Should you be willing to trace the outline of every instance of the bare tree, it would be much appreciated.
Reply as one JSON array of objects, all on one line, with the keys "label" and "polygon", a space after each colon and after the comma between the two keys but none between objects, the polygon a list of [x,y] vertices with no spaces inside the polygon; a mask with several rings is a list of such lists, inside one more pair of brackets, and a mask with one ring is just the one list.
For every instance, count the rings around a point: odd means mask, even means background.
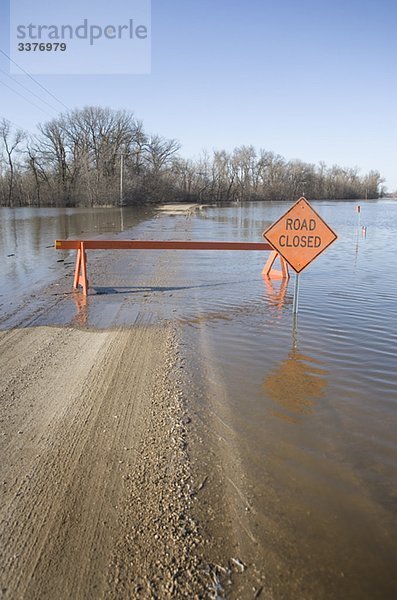
[{"label": "bare tree", "polygon": [[8,190],[6,204],[8,206],[13,206],[13,195],[15,180],[15,155],[18,151],[25,137],[25,133],[20,128],[12,132],[11,127],[11,123],[7,120],[3,118],[0,122],[0,136],[8,165],[9,172],[8,173]]},{"label": "bare tree", "polygon": [[165,168],[169,167],[173,159],[180,148],[180,144],[176,140],[172,139],[168,140],[158,135],[151,136],[146,145],[147,161],[150,167],[155,174],[157,174]]},{"label": "bare tree", "polygon": [[239,146],[232,151],[216,150],[211,154],[204,151],[197,160],[186,160],[179,156],[180,145],[176,140],[146,133],[142,124],[131,112],[95,106],[89,106],[62,114],[38,126],[38,134],[27,139],[21,130],[14,131],[7,120],[0,121],[0,201],[7,206],[22,204],[53,205],[113,205],[119,202],[121,163],[123,163],[123,197],[126,202],[156,202],[182,199],[209,202],[219,202],[237,200],[291,200],[304,193],[311,198],[351,198],[378,197],[383,180],[377,170],[361,176],[357,168],[327,167],[323,162],[316,166],[297,159],[288,161],[281,156],[265,149],[256,150],[253,146]]}]

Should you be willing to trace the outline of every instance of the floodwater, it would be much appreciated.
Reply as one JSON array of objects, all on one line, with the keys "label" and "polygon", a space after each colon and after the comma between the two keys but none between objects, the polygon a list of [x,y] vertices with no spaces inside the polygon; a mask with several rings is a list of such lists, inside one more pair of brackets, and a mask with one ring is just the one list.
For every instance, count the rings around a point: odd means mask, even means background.
[{"label": "floodwater", "polygon": [[59,256],[55,257],[52,247],[55,239],[90,237],[102,237],[106,234],[113,234],[132,227],[151,214],[150,209],[94,209],[54,208],[0,208],[0,307],[8,307],[11,302],[15,302],[18,295],[34,291],[58,278],[60,269],[57,268],[56,259],[61,260]]},{"label": "floodwater", "polygon": [[[360,224],[353,202],[312,202],[315,209],[338,234],[338,240],[301,274],[298,319],[292,319],[294,276],[288,281],[264,281],[260,274],[268,253],[250,252],[123,252],[104,261],[99,252],[88,256],[92,295],[86,302],[78,295],[68,293],[44,315],[35,318],[34,324],[70,323],[81,326],[131,325],[139,318],[175,321],[185,341],[196,380],[206,378],[205,392],[196,401],[219,422],[226,451],[242,467],[250,512],[246,525],[250,537],[263,552],[263,561],[280,569],[275,598],[397,598],[397,543],[397,256],[395,245],[397,226],[397,201],[361,202]],[[209,207],[190,216],[152,215],[123,210],[126,226],[115,220],[116,211],[44,211],[0,213],[2,265],[0,275],[3,310],[11,294],[30,293],[31,283],[53,283],[72,267],[73,253],[58,253],[45,247],[56,237],[117,234],[125,238],[260,241],[262,232],[286,210],[288,203],[249,203],[224,207]],[[361,225],[368,226],[364,236]],[[59,256],[66,262],[55,263]]]}]

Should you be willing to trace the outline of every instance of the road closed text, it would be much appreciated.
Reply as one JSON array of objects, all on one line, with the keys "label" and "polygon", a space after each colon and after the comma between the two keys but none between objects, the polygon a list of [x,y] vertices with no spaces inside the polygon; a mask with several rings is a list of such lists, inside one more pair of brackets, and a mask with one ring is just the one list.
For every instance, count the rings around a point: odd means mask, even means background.
[{"label": "road closed text", "polygon": [[292,218],[287,218],[285,224],[285,231],[292,233],[286,233],[279,236],[279,244],[281,248],[287,247],[288,248],[319,248],[322,242],[321,237],[310,232],[315,231],[317,225],[316,220],[312,218],[308,219]]},{"label": "road closed text", "polygon": [[304,269],[338,237],[322,218],[317,214],[304,197],[302,197],[283,215],[269,228],[263,233],[263,237],[267,240],[280,255],[298,274]]}]

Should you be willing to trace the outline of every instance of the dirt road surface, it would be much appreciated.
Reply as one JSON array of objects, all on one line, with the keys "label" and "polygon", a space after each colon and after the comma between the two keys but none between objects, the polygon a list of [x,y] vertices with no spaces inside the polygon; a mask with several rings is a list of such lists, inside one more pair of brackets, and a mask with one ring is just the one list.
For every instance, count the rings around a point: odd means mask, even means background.
[{"label": "dirt road surface", "polygon": [[213,583],[197,549],[202,542],[189,512],[192,484],[187,457],[179,374],[177,343],[172,329],[148,326],[138,321],[132,330],[86,331],[69,328],[41,327],[0,332],[0,354],[2,358],[0,377],[1,423],[0,435],[1,453],[0,480],[3,497],[0,508],[1,546],[1,596],[8,599],[178,597],[210,596]]}]

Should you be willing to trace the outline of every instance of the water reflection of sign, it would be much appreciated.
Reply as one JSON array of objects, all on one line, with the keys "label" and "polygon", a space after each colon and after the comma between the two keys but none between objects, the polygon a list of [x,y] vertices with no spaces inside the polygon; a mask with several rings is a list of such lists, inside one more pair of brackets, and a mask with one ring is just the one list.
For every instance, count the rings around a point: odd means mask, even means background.
[{"label": "water reflection of sign", "polygon": [[264,232],[263,236],[291,266],[298,274],[330,245],[337,239],[337,235],[333,231],[308,203],[305,198],[302,197],[276,222],[266,231]]},{"label": "water reflection of sign", "polygon": [[324,395],[327,385],[326,377],[327,372],[322,366],[321,362],[303,354],[294,348],[287,358],[280,363],[275,370],[268,375],[263,382],[263,387],[267,394],[273,402],[283,409],[282,413],[277,412],[276,415],[282,418],[294,421],[294,416],[311,413],[315,400],[320,399]]}]

